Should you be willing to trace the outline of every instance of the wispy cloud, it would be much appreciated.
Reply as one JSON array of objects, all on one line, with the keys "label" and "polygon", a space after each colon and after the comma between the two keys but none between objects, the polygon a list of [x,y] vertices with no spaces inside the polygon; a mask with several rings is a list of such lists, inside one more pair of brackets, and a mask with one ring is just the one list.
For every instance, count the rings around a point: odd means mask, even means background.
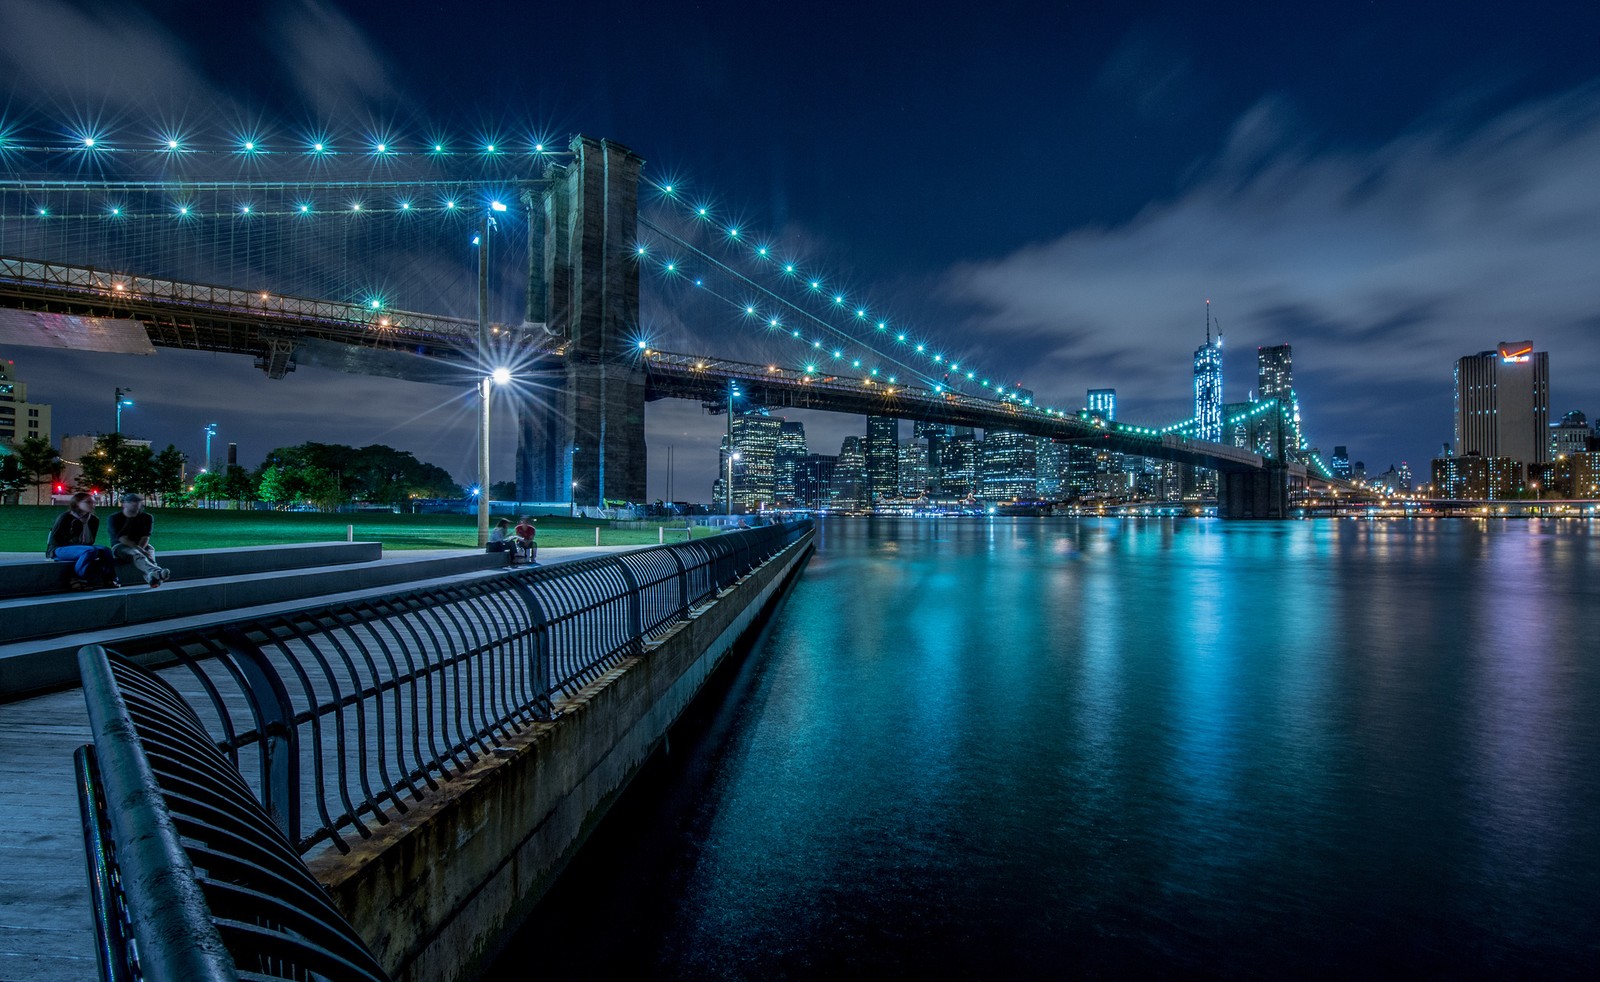
[{"label": "wispy cloud", "polygon": [[1454,359],[1504,340],[1531,338],[1551,355],[1554,410],[1600,407],[1600,84],[1591,84],[1475,121],[1463,112],[1437,112],[1381,146],[1318,151],[1316,136],[1284,98],[1266,98],[1237,121],[1215,159],[1201,168],[1187,190],[1115,227],[1078,229],[992,262],[963,265],[954,272],[951,297],[976,309],[972,324],[992,347],[1030,351],[1028,379],[1043,393],[1072,405],[1088,386],[1117,385],[1131,416],[1153,419],[1185,415],[1190,354],[1201,334],[1201,302],[1211,297],[1233,347],[1228,374],[1229,398],[1240,398],[1254,382],[1254,345],[1294,343],[1296,378],[1314,440],[1418,458],[1450,436],[1450,374]]},{"label": "wispy cloud", "polygon": [[193,66],[198,63],[187,44],[136,3],[72,3],[55,0],[0,0],[0,77],[10,81],[12,103],[45,110],[52,104],[73,114],[134,112],[148,118],[152,111],[181,113],[197,104],[226,105],[229,100]]},{"label": "wispy cloud", "polygon": [[318,0],[293,0],[280,5],[274,21],[279,43],[274,47],[288,79],[309,106],[326,115],[338,116],[388,103],[400,95],[389,61],[362,29],[332,5]]}]

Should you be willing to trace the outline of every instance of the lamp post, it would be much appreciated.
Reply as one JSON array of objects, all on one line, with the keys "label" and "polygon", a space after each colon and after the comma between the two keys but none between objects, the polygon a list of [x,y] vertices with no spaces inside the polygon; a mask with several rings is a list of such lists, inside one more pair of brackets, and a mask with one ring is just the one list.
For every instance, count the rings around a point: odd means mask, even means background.
[{"label": "lamp post", "polygon": [[576,491],[578,487],[578,482],[574,481],[571,484],[570,506],[571,504],[571,517],[575,519],[577,517],[576,504]]},{"label": "lamp post", "polygon": [[[490,385],[505,373],[505,380],[509,382],[509,373],[504,369],[497,369],[491,374],[486,374],[478,381],[479,418],[478,465],[478,487],[477,539],[479,549],[486,547],[489,531],[490,476],[489,471],[490,439]],[[490,359],[488,308],[489,232],[495,224],[491,212],[506,212],[506,205],[498,201],[493,201],[480,217],[479,229],[474,241],[479,248],[478,259],[477,348],[480,366],[488,366]]]},{"label": "lamp post", "polygon": [[131,394],[131,389],[124,389],[119,387],[115,389],[114,403],[115,409],[115,432],[120,435],[120,417],[124,407],[131,407],[135,404],[132,399],[126,397]]},{"label": "lamp post", "polygon": [[726,514],[731,517],[732,513],[732,504],[733,492],[732,494],[734,462],[741,459],[741,454],[737,452],[732,452],[728,455],[727,462],[727,481],[725,489],[726,495]]},{"label": "lamp post", "polygon": [[205,458],[207,471],[211,470],[212,464],[211,448],[213,436],[216,436],[218,424],[213,422],[205,425],[206,445]]}]

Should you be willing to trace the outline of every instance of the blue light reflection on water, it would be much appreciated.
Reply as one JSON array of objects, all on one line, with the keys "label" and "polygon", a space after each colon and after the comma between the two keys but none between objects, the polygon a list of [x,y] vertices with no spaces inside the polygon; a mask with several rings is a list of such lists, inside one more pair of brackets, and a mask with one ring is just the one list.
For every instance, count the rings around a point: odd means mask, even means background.
[{"label": "blue light reflection on water", "polygon": [[883,974],[1196,972],[1265,977],[1328,970],[1362,974],[1584,972],[1600,960],[1600,563],[1588,526],[1572,523],[978,520],[827,522],[819,550],[723,710],[723,721],[632,792],[536,914],[503,965],[534,956],[543,967],[597,968],[680,977],[806,976],[824,971]]}]

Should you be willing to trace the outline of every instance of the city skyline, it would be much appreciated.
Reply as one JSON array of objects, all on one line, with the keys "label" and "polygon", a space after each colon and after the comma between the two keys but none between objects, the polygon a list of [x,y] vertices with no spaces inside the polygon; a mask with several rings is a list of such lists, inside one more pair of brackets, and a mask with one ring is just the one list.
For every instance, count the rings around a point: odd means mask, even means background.
[{"label": "city skyline", "polygon": [[[930,333],[1068,409],[1087,387],[1117,388],[1124,419],[1155,424],[1181,419],[1195,304],[1212,297],[1234,351],[1287,343],[1298,349],[1297,387],[1311,445],[1344,445],[1375,468],[1425,457],[1451,434],[1450,406],[1439,401],[1452,360],[1512,333],[1537,335],[1551,356],[1551,415],[1600,409],[1600,352],[1592,340],[1595,289],[1581,257],[1595,254],[1600,198],[1589,177],[1600,146],[1600,86],[1576,28],[1555,40],[1533,27],[1472,13],[1440,20],[1415,10],[1365,11],[1331,23],[1310,12],[1223,8],[1197,12],[994,13],[977,28],[1009,39],[1006,50],[966,44],[969,24],[881,8],[793,22],[756,12],[610,20],[572,9],[550,12],[548,36],[608,39],[605,59],[586,43],[550,46],[548,77],[573,80],[522,101],[474,102],[474,92],[527,92],[530,79],[513,59],[492,61],[470,89],[440,63],[399,68],[410,5],[269,3],[245,27],[206,12],[175,19],[171,5],[126,5],[113,32],[76,4],[6,2],[0,65],[13,82],[3,128],[64,134],[89,121],[126,141],[166,119],[230,126],[249,118],[282,135],[321,120],[353,138],[383,120],[397,130],[588,132],[623,140],[646,156],[650,173],[680,173]],[[472,415],[468,393],[305,368],[278,383],[263,380],[247,359],[164,350],[149,360],[10,349],[22,373],[58,414],[57,433],[105,430],[109,390],[123,384],[144,388],[128,425],[196,455],[201,426],[223,411],[222,434],[252,460],[278,444],[285,425],[325,441],[393,444],[469,478]],[[653,473],[671,444],[682,469],[716,460],[720,424],[689,403],[655,403],[646,418]],[[666,348],[750,352],[731,324],[681,315],[646,292],[645,326]],[[1032,149],[984,155],[988,193],[952,192],[943,158],[949,134],[998,128]],[[805,98],[776,83],[731,84],[742,53],[752,49],[819,67]],[[668,114],[643,97],[659,78],[696,80]],[[66,71],[47,40],[68,33],[77,40],[82,70]],[[831,32],[840,22],[882,59],[869,68]],[[1374,62],[1354,40],[1375,30],[1402,43]],[[144,89],[107,84],[136,51]],[[860,421],[803,416],[810,428],[842,437]],[[511,473],[510,427],[498,428],[494,473]],[[1225,390],[1247,390],[1255,366],[1225,365]],[[940,126],[897,116],[906,103],[939,108]],[[235,59],[255,53],[263,69],[247,80],[230,70]],[[1012,99],[1020,75],[1052,103]],[[1317,53],[1296,65],[1271,54],[1299,44]],[[445,24],[440,43],[464,40],[466,25]],[[1546,214],[1551,222],[1509,221],[1497,216]],[[1341,78],[1338,100],[1323,84]]]}]

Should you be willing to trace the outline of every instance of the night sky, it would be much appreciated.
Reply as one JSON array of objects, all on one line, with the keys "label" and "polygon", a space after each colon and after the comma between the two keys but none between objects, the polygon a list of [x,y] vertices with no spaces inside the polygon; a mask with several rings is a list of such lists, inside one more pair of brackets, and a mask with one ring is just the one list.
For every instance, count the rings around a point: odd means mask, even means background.
[{"label": "night sky", "polygon": [[[545,4],[65,2],[0,0],[0,122],[65,134],[76,119],[139,131],[151,118],[329,120],[353,133],[379,125],[399,133],[504,131],[611,137],[646,157],[646,174],[709,190],[721,207],[955,353],[1065,409],[1081,407],[1087,387],[1117,387],[1122,419],[1162,424],[1192,413],[1191,363],[1208,297],[1226,335],[1226,399],[1242,401],[1255,383],[1255,346],[1290,342],[1309,439],[1327,455],[1339,443],[1375,471],[1406,459],[1418,472],[1451,434],[1451,372],[1455,358],[1526,337],[1551,355],[1552,420],[1572,407],[1600,413],[1600,6],[1590,2],[1501,4],[1022,4],[863,3]],[[112,387],[132,384],[140,398],[124,429],[202,456],[202,424],[215,420],[252,467],[270,447],[307,440],[400,445],[468,480],[474,468],[467,392],[304,369],[271,383],[243,357],[161,351],[150,359],[6,349],[36,399],[55,404],[55,435],[109,429]],[[651,496],[666,496],[665,448],[676,449],[675,497],[708,499],[721,423],[691,403],[659,402],[650,406]],[[731,314],[677,303],[672,289],[646,279],[644,327],[664,349],[767,358]],[[798,413],[815,451],[833,453],[860,418]],[[496,477],[511,476],[510,426],[498,427]]]}]

